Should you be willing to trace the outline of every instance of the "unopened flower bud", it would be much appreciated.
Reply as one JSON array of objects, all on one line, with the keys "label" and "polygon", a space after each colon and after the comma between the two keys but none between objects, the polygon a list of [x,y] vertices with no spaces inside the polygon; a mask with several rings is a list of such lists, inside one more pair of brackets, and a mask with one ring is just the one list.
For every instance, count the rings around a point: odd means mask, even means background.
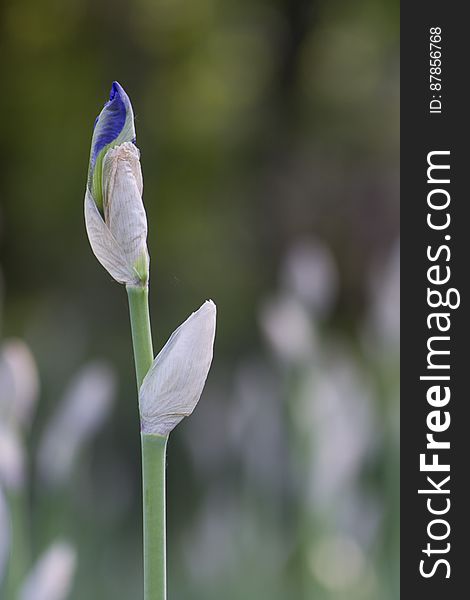
[{"label": "unopened flower bud", "polygon": [[139,399],[142,432],[164,436],[168,435],[181,420],[192,413],[200,398],[212,362],[216,323],[216,305],[211,301],[207,301],[184,322],[171,336],[155,359],[140,388]]},{"label": "unopened flower bud", "polygon": [[134,118],[131,103],[126,93],[118,83],[114,81],[109,102],[105,106],[97,119],[93,136],[89,170],[85,201],[85,219],[88,236],[94,254],[115,280],[126,285],[147,284],[149,269],[149,257],[146,244],[147,232],[147,219],[142,199],[143,183],[140,165],[140,153],[134,144],[135,140]]}]

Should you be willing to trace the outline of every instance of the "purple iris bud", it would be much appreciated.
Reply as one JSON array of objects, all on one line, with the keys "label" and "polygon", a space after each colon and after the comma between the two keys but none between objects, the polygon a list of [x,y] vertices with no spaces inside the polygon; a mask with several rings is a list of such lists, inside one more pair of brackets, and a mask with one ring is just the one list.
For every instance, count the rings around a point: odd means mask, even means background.
[{"label": "purple iris bud", "polygon": [[109,101],[105,105],[95,121],[92,140],[88,178],[88,188],[93,192],[98,208],[102,209],[102,192],[101,188],[102,164],[104,156],[109,149],[126,142],[135,142],[134,114],[130,100],[125,91],[119,83],[114,81],[111,88]]},{"label": "purple iris bud", "polygon": [[[133,121],[132,107],[129,98],[121,85],[117,82],[113,82],[109,100],[105,105],[95,122],[94,132],[92,146],[91,159],[92,165],[96,160],[96,158],[100,151],[117,139],[123,130],[126,123],[126,119],[129,112]],[[121,140],[124,141],[132,141],[130,140]],[[133,136],[135,140],[135,132]]]}]

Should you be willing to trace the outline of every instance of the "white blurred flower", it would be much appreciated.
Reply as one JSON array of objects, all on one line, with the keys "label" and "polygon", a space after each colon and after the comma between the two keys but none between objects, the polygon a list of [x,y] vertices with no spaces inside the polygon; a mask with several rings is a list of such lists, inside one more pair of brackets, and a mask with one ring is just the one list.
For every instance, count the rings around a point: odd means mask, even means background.
[{"label": "white blurred flower", "polygon": [[20,437],[15,427],[9,424],[0,422],[0,482],[6,489],[15,491],[19,490],[23,486],[25,478],[25,451]]},{"label": "white blurred flower", "polygon": [[78,372],[70,384],[61,403],[50,420],[40,441],[38,452],[38,467],[40,476],[44,482],[51,484],[62,484],[69,475],[74,465],[77,455],[85,444],[91,439],[102,426],[111,411],[116,386],[115,375],[113,371],[107,364],[97,361],[88,364]]},{"label": "white blurred flower", "polygon": [[30,425],[39,392],[39,379],[35,361],[27,345],[19,339],[10,339],[5,341],[0,349],[0,417],[5,421],[10,421],[21,427],[26,427]]},{"label": "white blurred flower", "polygon": [[248,477],[258,489],[264,489],[270,494],[278,494],[285,483],[286,455],[283,442],[285,431],[285,418],[282,401],[280,380],[269,366],[258,360],[251,358],[240,365],[236,370],[234,386],[235,399],[229,406],[230,410],[228,421],[228,435],[225,444],[230,443],[235,453],[242,461]]},{"label": "white blurred flower", "polygon": [[[192,527],[185,532],[185,538],[183,546],[183,556],[192,575],[197,580],[202,581],[212,578],[226,569],[228,565],[233,564],[237,558],[237,550],[235,541],[240,531],[240,525],[245,515],[241,513],[240,508],[232,497],[228,497],[220,493],[208,493],[200,512]],[[229,545],[226,540],[232,540]]]},{"label": "white blurred flower", "polygon": [[312,322],[304,306],[295,297],[284,294],[265,301],[261,307],[259,318],[261,328],[270,346],[280,359],[288,363],[308,362],[313,356],[316,344],[316,337]]},{"label": "white blurred flower", "polygon": [[355,486],[362,467],[370,452],[374,449],[379,432],[376,416],[373,409],[372,394],[369,383],[350,357],[337,353],[316,371],[312,372],[310,379],[306,379],[296,415],[300,425],[312,434],[312,442],[310,497],[312,504],[317,510],[330,507],[332,502],[340,499],[350,488]]},{"label": "white blurred flower", "polygon": [[61,541],[53,544],[39,559],[27,577],[19,593],[19,600],[65,600],[68,596],[71,590],[77,562],[76,551],[69,543]]},{"label": "white blurred flower", "polygon": [[[261,582],[265,573],[282,572],[291,553],[292,548],[286,535],[281,536],[268,518],[262,519],[247,498],[242,499],[231,489],[219,485],[216,490],[209,492],[195,517],[193,525],[185,533],[182,546],[183,556],[193,579],[203,582],[213,582],[215,578],[228,580],[234,572],[242,572],[250,565],[256,564],[258,577]],[[256,594],[249,597],[261,597]],[[273,597],[268,593],[266,597]]]},{"label": "white blurred flower", "polygon": [[328,247],[320,241],[314,238],[305,238],[299,240],[292,245],[285,258],[281,270],[281,280],[285,288],[291,292],[307,306],[311,309],[316,317],[320,318],[326,315],[331,309],[336,298],[338,286],[338,274],[335,261]]},{"label": "white blurred flower", "polygon": [[335,522],[338,528],[346,534],[354,538],[363,548],[370,549],[377,541],[377,536],[383,521],[385,507],[382,500],[377,495],[375,491],[359,482],[359,485],[353,486],[343,493],[336,509]]},{"label": "white blurred flower", "polygon": [[3,578],[5,573],[9,555],[10,543],[10,519],[6,502],[0,487],[0,589],[1,589]]},{"label": "white blurred flower", "polygon": [[204,393],[204,402],[198,406],[198,418],[190,421],[181,433],[183,440],[189,448],[189,457],[196,471],[201,473],[202,477],[206,477],[211,474],[215,475],[225,468],[230,452],[230,447],[227,443],[228,429],[231,416],[228,403],[220,402],[220,398],[227,393],[226,381],[215,381]]},{"label": "white blurred flower", "polygon": [[312,547],[309,553],[309,565],[313,574],[320,583],[327,589],[333,592],[344,591],[350,591],[360,580],[363,577],[366,565],[364,553],[356,541],[349,537],[342,535],[336,535],[323,538],[316,542]]},{"label": "white blurred flower", "polygon": [[370,282],[372,304],[368,324],[375,338],[381,346],[397,347],[400,339],[400,246],[398,240],[394,245],[385,263],[375,270]]},{"label": "white blurred flower", "polygon": [[142,432],[164,436],[168,435],[181,420],[192,413],[201,395],[212,362],[216,323],[216,305],[211,301],[207,301],[176,329],[155,359],[140,388],[139,399]]}]

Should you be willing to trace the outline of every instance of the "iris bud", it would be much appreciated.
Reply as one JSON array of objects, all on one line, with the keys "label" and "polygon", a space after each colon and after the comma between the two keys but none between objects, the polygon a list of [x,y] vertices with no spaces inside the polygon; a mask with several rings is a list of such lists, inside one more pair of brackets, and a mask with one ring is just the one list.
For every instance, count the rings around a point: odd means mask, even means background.
[{"label": "iris bud", "polygon": [[110,100],[105,106],[96,121],[93,137],[87,186],[85,197],[85,219],[88,236],[94,254],[115,280],[126,285],[146,285],[148,281],[149,267],[149,258],[146,241],[147,237],[147,219],[142,199],[143,183],[140,162],[140,154],[134,143],[135,139],[134,118],[131,104],[127,95],[119,84],[115,82],[112,88]]},{"label": "iris bud", "polygon": [[181,420],[192,413],[200,398],[212,362],[216,323],[216,305],[211,301],[207,301],[184,322],[171,336],[155,359],[140,388],[139,400],[142,433],[167,436]]}]

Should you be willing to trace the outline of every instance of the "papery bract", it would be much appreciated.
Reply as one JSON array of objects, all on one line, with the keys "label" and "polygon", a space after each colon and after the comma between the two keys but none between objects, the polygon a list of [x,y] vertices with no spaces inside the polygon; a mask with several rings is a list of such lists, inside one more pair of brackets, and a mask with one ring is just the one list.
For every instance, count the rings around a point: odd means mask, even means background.
[{"label": "papery bract", "polygon": [[140,388],[139,399],[142,432],[167,436],[182,419],[192,413],[200,398],[212,362],[216,323],[216,305],[211,301],[207,301],[184,322],[171,336],[155,359]]}]

